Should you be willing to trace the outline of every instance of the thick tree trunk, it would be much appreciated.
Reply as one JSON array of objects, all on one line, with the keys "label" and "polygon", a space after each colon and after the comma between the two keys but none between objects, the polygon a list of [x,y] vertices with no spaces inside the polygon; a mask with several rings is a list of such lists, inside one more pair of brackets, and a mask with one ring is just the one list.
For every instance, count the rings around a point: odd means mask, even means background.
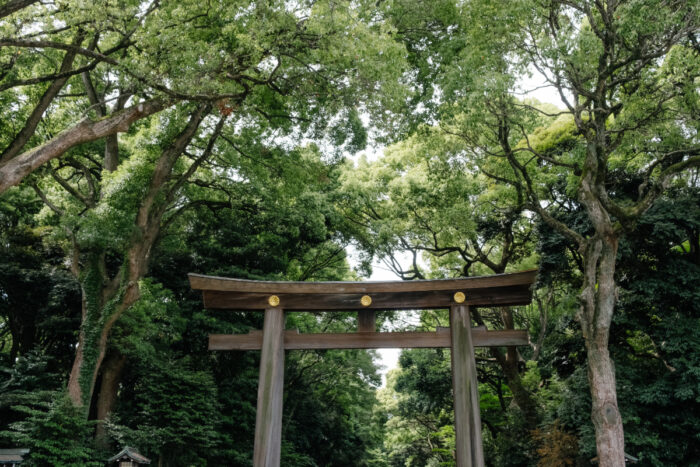
[{"label": "thick tree trunk", "polygon": [[100,378],[100,389],[97,397],[96,406],[96,417],[97,421],[96,432],[96,438],[99,442],[107,437],[104,422],[107,417],[112,411],[117,399],[119,386],[126,363],[126,356],[115,350],[110,350],[107,357],[103,363]]},{"label": "thick tree trunk", "polygon": [[138,283],[146,274],[152,248],[159,235],[162,217],[168,204],[161,199],[167,199],[163,192],[167,188],[174,164],[195,135],[202,120],[210,109],[210,105],[202,105],[191,115],[188,123],[170,145],[164,150],[156,163],[149,190],[142,201],[135,219],[135,231],[126,254],[126,265],[114,279],[109,279],[105,271],[104,258],[93,254],[81,278],[81,285],[83,292],[82,319],[78,346],[68,385],[68,392],[73,404],[84,409],[86,415],[91,401],[98,373],[106,352],[109,333],[122,314],[140,298],[140,291]]},{"label": "thick tree trunk", "polygon": [[600,467],[624,467],[624,432],[616,395],[616,384],[614,366],[608,351],[609,332],[616,299],[616,293],[614,275],[618,243],[618,239],[612,236],[604,237],[597,234],[588,240],[584,257],[584,283],[581,294],[581,308],[579,317],[586,345],[587,353],[588,376],[592,400],[592,419],[594,426]]},{"label": "thick tree trunk", "polygon": [[594,424],[596,436],[596,442],[600,467],[624,466],[624,434],[622,422],[617,403],[615,374],[613,364],[607,348],[607,342],[604,346],[596,339],[587,343],[588,368],[589,380],[591,385],[592,407],[592,419]]},{"label": "thick tree trunk", "polygon": [[603,200],[608,199],[605,185],[607,166],[606,115],[598,114],[595,118],[596,131],[594,140],[589,140],[579,191],[579,200],[587,212],[595,233],[579,243],[579,249],[583,259],[583,283],[580,296],[581,304],[579,318],[587,351],[588,377],[592,399],[592,419],[595,429],[598,458],[600,467],[621,467],[625,466],[624,453],[624,431],[617,401],[614,366],[609,354],[608,346],[610,330],[616,299],[615,269],[620,234],[616,229]]},{"label": "thick tree trunk", "polygon": [[67,390],[68,388],[68,394],[73,404],[77,406],[82,406],[82,391],[78,383],[81,367],[82,369],[84,358],[83,346],[84,340],[84,334],[81,330],[79,337],[79,341],[70,375]]},{"label": "thick tree trunk", "polygon": [[85,343],[86,339],[85,334],[85,321],[87,314],[87,306],[85,294],[83,291],[83,295],[81,308],[82,312],[81,325],[78,338],[78,343],[76,348],[76,352],[67,387],[69,397],[75,406],[83,406],[83,392],[80,387],[79,380],[80,374],[84,364],[85,356]]},{"label": "thick tree trunk", "polygon": [[75,406],[84,408],[86,415],[89,408],[98,374],[106,353],[108,338],[110,332],[114,324],[122,313],[138,300],[140,293],[137,281],[133,281],[128,284],[123,293],[116,292],[113,298],[103,301],[96,299],[104,293],[104,288],[95,289],[95,284],[91,282],[91,274],[99,274],[95,271],[88,271],[83,282],[83,318],[79,335],[79,341],[67,388],[69,396]]}]

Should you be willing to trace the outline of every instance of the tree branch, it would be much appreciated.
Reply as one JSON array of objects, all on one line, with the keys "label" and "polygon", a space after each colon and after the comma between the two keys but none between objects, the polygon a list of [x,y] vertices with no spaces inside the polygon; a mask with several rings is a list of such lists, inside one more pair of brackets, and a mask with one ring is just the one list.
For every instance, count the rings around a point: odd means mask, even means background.
[{"label": "tree branch", "polygon": [[182,186],[194,173],[201,165],[203,162],[211,156],[215,144],[222,130],[226,120],[226,116],[222,116],[217,123],[209,139],[207,146],[200,156],[193,162],[187,170],[175,183],[171,188],[166,198],[171,203],[178,191]]},{"label": "tree branch", "polygon": [[[0,155],[0,164],[9,160],[16,156],[25,145],[34,133],[44,113],[69,78],[66,76],[61,78],[54,80],[42,96],[27,120],[24,126],[5,150]],[[58,73],[65,73],[71,70],[76,54],[74,50],[69,50],[64,57]],[[78,31],[72,45],[78,46],[84,39],[87,34],[83,31]]]},{"label": "tree branch", "polygon": [[127,131],[132,123],[156,113],[172,105],[172,102],[159,99],[153,99],[133,106],[100,120],[93,121],[86,117],[75,125],[63,131],[43,145],[32,149],[0,165],[0,193],[20,183],[22,179],[50,160],[61,156],[68,150],[82,143],[94,141],[109,135]]},{"label": "tree branch", "polygon": [[35,3],[39,3],[39,0],[10,0],[0,7],[0,18],[3,18],[13,13],[29,6]]}]

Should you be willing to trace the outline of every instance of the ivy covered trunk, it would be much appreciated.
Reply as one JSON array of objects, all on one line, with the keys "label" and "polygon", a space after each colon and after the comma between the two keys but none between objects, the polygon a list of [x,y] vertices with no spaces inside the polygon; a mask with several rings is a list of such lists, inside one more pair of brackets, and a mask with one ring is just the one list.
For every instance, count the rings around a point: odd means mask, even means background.
[{"label": "ivy covered trunk", "polygon": [[81,279],[81,283],[83,295],[82,306],[82,320],[76,352],[68,384],[68,395],[75,406],[83,407],[86,413],[89,409],[91,400],[98,374],[106,353],[109,333],[119,316],[139,298],[138,282],[130,281],[126,287],[120,287],[114,292],[104,281],[97,259],[93,259],[92,264],[86,268]]},{"label": "ivy covered trunk", "polygon": [[[172,173],[175,163],[195,136],[201,122],[211,109],[211,105],[200,105],[190,116],[186,125],[164,149],[156,161],[150,174],[148,186],[135,215],[133,232],[129,240],[122,267],[112,278],[108,272],[105,260],[106,252],[86,252],[86,263],[79,276],[83,293],[81,325],[76,353],[68,384],[68,392],[73,405],[83,408],[87,417],[99,371],[107,350],[108,338],[113,326],[124,312],[140,298],[139,282],[146,275],[152,250],[160,234],[163,217],[167,209],[175,199],[183,183],[193,172],[192,168],[173,182]],[[213,144],[225,122],[223,117],[217,125],[206,149],[200,158],[200,162],[211,154]],[[74,258],[78,257],[80,251],[75,251]]]},{"label": "ivy covered trunk", "polygon": [[96,418],[98,421],[96,428],[96,438],[100,443],[104,444],[108,443],[105,425],[104,421],[112,411],[117,400],[120,383],[126,363],[126,356],[117,350],[111,348],[102,364],[102,369],[100,376],[99,392],[96,398]]}]

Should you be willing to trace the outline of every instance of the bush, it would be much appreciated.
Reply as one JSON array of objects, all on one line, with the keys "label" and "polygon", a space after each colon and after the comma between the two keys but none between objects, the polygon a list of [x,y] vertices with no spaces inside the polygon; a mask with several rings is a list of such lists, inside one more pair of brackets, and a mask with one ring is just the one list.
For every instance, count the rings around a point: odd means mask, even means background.
[{"label": "bush", "polygon": [[95,461],[96,455],[92,445],[92,423],[87,421],[82,409],[74,406],[65,393],[56,393],[51,402],[37,401],[33,404],[14,407],[14,409],[27,414],[27,418],[12,425],[12,438],[17,445],[30,450],[23,465],[30,467],[51,465],[55,467],[70,466],[103,466],[102,462]]}]

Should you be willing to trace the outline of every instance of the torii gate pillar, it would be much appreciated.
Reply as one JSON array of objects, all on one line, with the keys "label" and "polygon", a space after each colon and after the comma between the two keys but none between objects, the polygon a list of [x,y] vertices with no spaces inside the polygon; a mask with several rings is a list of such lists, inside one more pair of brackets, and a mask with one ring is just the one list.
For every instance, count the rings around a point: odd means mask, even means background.
[{"label": "torii gate pillar", "polygon": [[456,467],[484,467],[484,462],[477,377],[469,311],[469,307],[464,305],[451,306],[450,313],[451,345],[451,355],[453,387],[455,429],[456,461]]},{"label": "torii gate pillar", "polygon": [[283,309],[276,307],[265,310],[259,377],[254,446],[254,467],[280,467],[283,402],[284,367],[284,326],[285,318]]}]

